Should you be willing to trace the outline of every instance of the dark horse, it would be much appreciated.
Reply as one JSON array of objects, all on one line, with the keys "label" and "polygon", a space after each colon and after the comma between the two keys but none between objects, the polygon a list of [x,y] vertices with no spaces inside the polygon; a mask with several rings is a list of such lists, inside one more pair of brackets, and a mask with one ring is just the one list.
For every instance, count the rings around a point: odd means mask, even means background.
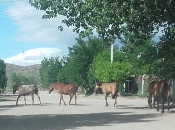
[{"label": "dark horse", "polygon": [[149,86],[148,89],[149,96],[148,97],[148,104],[150,108],[152,108],[152,104],[151,106],[152,100],[152,96],[154,96],[154,105],[155,107],[155,102],[157,102],[157,111],[159,111],[159,102],[162,101],[162,109],[161,113],[162,113],[166,112],[164,110],[164,103],[166,98],[167,98],[168,106],[168,110],[169,112],[169,107],[170,93],[171,93],[170,90],[170,86],[168,82],[166,81],[160,80],[162,81],[152,81]]},{"label": "dark horse", "polygon": [[105,98],[106,102],[106,108],[108,105],[107,98],[109,94],[112,94],[112,98],[115,99],[114,106],[118,107],[117,106],[117,98],[118,88],[116,83],[103,83],[101,84],[95,83],[95,87],[94,91],[96,94],[99,90],[100,89],[101,89]]},{"label": "dark horse", "polygon": [[152,95],[154,97],[153,100],[153,105],[155,108],[155,101],[156,97],[154,96],[156,96],[157,84],[158,86],[157,82],[159,81],[152,81],[149,85],[148,90],[147,90],[149,95],[148,96],[148,105],[150,108],[151,110],[152,106]]},{"label": "dark horse", "polygon": [[75,84],[71,84],[57,83],[52,83],[54,84],[50,84],[49,89],[49,95],[54,89],[57,90],[58,90],[58,92],[60,95],[60,101],[59,105],[61,105],[61,100],[63,100],[65,106],[66,104],[63,98],[63,93],[65,95],[69,95],[70,97],[69,104],[69,106],[74,95],[75,97],[75,106],[76,104],[77,95],[76,94],[77,90],[77,86]]},{"label": "dark horse", "polygon": [[32,84],[30,85],[24,85],[16,84],[14,85],[13,86],[13,94],[15,94],[15,93],[18,89],[18,94],[19,94],[17,98],[16,105],[18,105],[18,99],[22,96],[24,96],[25,105],[26,105],[26,97],[25,96],[27,95],[31,95],[32,97],[32,106],[34,103],[34,94],[36,94],[40,102],[40,106],[41,105],[40,96],[39,98],[38,90],[37,86]]}]

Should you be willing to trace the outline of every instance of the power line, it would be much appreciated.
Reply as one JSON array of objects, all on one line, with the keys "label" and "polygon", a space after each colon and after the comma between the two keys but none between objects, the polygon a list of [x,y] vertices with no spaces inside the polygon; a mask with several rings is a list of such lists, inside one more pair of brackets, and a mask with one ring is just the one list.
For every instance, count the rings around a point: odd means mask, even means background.
[{"label": "power line", "polygon": [[[3,0],[5,1],[0,1],[0,3],[4,4],[9,3],[21,1],[21,2],[25,0],[12,0],[7,1]],[[29,0],[26,0],[27,1]]]},{"label": "power line", "polygon": [[[3,16],[8,17],[12,17],[21,19],[34,20],[43,20],[47,21],[58,22],[62,23],[62,21],[51,19],[53,20],[48,19],[44,19],[37,17],[33,17],[25,15],[21,16],[15,15],[10,15],[3,13],[0,12],[0,15]],[[13,14],[13,13],[12,12],[12,14]]]},{"label": "power line", "polygon": [[[41,25],[49,27],[46,23],[45,25],[44,23],[48,22],[53,23],[59,23],[63,24],[63,22],[58,20],[43,19],[37,18],[39,17],[33,17],[35,18],[32,17],[28,18],[30,17],[26,18],[28,17],[17,16],[13,16],[12,14],[12,17],[18,18],[23,20],[19,21],[18,22],[18,23],[25,24],[31,26],[38,26],[36,25],[43,26]],[[10,15],[0,13],[1,16],[9,17]],[[1,22],[2,21],[6,21],[7,23],[7,20],[2,17],[0,17]],[[41,23],[29,23],[29,20],[33,22],[38,22],[38,21]],[[50,25],[50,27],[55,27],[52,25]],[[44,21],[44,22],[42,25],[42,21]]]}]

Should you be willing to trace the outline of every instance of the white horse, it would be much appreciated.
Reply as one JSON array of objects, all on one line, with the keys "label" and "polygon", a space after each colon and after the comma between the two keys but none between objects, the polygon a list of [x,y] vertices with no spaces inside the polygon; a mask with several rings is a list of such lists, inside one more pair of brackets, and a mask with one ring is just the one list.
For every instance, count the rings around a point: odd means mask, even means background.
[{"label": "white horse", "polygon": [[26,97],[25,96],[27,95],[31,95],[32,97],[32,106],[34,103],[34,94],[36,94],[40,102],[40,106],[41,104],[41,102],[40,97],[38,93],[38,89],[36,85],[30,84],[32,85],[22,85],[17,84],[13,85],[13,93],[14,95],[17,90],[18,90],[19,95],[18,95],[16,103],[17,106],[18,104],[18,99],[22,96],[24,96],[25,105],[26,105]]}]

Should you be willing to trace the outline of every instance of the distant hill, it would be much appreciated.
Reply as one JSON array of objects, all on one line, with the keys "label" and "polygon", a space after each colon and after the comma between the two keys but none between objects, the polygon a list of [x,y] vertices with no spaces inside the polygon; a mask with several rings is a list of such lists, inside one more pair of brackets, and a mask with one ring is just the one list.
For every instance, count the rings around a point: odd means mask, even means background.
[{"label": "distant hill", "polygon": [[[12,64],[6,63],[6,75],[8,78],[9,79],[10,79],[10,75],[13,73],[19,73],[27,77],[29,76],[33,76],[37,78],[39,81],[39,70],[40,66],[39,64],[28,66],[20,66]],[[13,85],[10,84],[10,80],[8,80],[7,84],[7,88]]]}]

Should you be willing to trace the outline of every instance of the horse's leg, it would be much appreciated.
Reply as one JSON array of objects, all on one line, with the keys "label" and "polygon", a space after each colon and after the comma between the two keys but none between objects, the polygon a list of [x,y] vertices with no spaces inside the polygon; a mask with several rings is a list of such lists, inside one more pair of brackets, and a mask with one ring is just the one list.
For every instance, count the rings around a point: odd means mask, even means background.
[{"label": "horse's leg", "polygon": [[75,92],[75,106],[76,104],[77,96]]},{"label": "horse's leg", "polygon": [[16,103],[17,106],[18,104],[18,100],[21,96],[22,95],[18,95]]},{"label": "horse's leg", "polygon": [[168,111],[170,111],[169,106],[170,98],[169,95],[167,99],[168,105]]},{"label": "horse's leg", "polygon": [[149,94],[148,99],[148,104],[150,109],[152,109],[152,94]]},{"label": "horse's leg", "polygon": [[162,100],[162,109],[161,113],[162,113],[166,112],[164,110],[164,103],[165,97],[163,95]]},{"label": "horse's leg", "polygon": [[117,107],[117,94],[115,97],[114,107]]},{"label": "horse's leg", "polygon": [[76,105],[77,96],[76,93],[72,95],[70,95],[70,99],[69,104],[69,106],[72,99],[74,95],[75,97],[75,107]]},{"label": "horse's leg", "polygon": [[157,103],[157,111],[159,111],[159,99],[160,101],[159,97],[156,97]]},{"label": "horse's leg", "polygon": [[106,107],[109,105],[107,101],[107,96],[105,97],[106,103]]},{"label": "horse's leg", "polygon": [[60,101],[59,105],[61,105],[62,94],[60,94]]},{"label": "horse's leg", "polygon": [[153,104],[154,109],[155,107],[156,97],[154,95]]},{"label": "horse's leg", "polygon": [[32,96],[32,104],[31,104],[33,107],[34,103],[34,94],[30,95]]},{"label": "horse's leg", "polygon": [[72,93],[68,96],[70,96],[69,105],[70,105],[72,99],[75,94],[73,93]]},{"label": "horse's leg", "polygon": [[60,101],[59,105],[61,105],[61,98],[63,101],[65,106],[66,104],[63,98],[63,94],[60,94]]},{"label": "horse's leg", "polygon": [[69,106],[74,95],[72,97],[72,94],[68,95],[70,96],[69,104]]},{"label": "horse's leg", "polygon": [[41,102],[39,94],[36,94],[36,95],[38,98],[41,106]]},{"label": "horse's leg", "polygon": [[26,107],[26,96],[24,94],[24,99],[25,105]]},{"label": "horse's leg", "polygon": [[106,102],[106,108],[108,106],[107,97],[109,95],[105,94],[104,94]]},{"label": "horse's leg", "polygon": [[63,93],[62,95],[62,99],[64,103],[65,106],[66,104],[63,98]]}]

